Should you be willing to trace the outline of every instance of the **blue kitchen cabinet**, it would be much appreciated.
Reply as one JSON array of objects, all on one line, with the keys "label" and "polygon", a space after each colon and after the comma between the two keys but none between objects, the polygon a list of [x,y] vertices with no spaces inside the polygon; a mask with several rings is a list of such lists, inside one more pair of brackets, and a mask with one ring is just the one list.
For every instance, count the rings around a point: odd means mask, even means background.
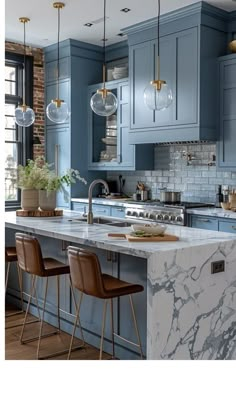
[{"label": "blue kitchen cabinet", "polygon": [[189,226],[193,228],[204,229],[218,231],[218,219],[213,217],[203,216],[195,215],[191,215],[190,217],[190,221]]},{"label": "blue kitchen cabinet", "polygon": [[125,207],[114,206],[110,206],[111,212],[111,216],[113,217],[120,218],[124,218],[125,216]]},{"label": "blue kitchen cabinet", "polygon": [[[54,163],[58,171],[58,175],[62,175],[67,169],[71,168],[79,170],[81,176],[87,180],[87,186],[79,181],[68,187],[68,191],[69,197],[83,197],[88,195],[88,186],[93,179],[98,177],[98,173],[88,171],[87,157],[88,153],[88,144],[87,140],[88,136],[87,117],[87,87],[92,83],[97,82],[102,70],[103,54],[101,48],[96,46],[69,39],[60,43],[60,66],[59,79],[60,99],[66,100],[72,113],[66,122],[62,124],[55,124],[45,117],[45,136],[46,158],[49,163]],[[44,48],[45,58],[45,100],[47,104],[57,96],[57,44]],[[57,194],[57,206],[65,208],[70,208],[70,201],[66,202],[62,194]]]},{"label": "blue kitchen cabinet", "polygon": [[129,143],[133,144],[173,142],[177,141],[216,140],[217,136],[217,59],[225,50],[227,35],[215,14],[215,8],[206,6],[204,2],[186,7],[172,13],[161,16],[160,25],[160,53],[161,79],[166,80],[173,93],[173,102],[166,110],[158,111],[153,111],[147,108],[144,102],[144,91],[149,82],[156,78],[157,55],[157,45],[156,20],[152,19],[124,29],[124,32],[128,35],[129,53],[130,97],[130,120]]},{"label": "blue kitchen cabinet", "polygon": [[219,131],[218,154],[217,159],[218,167],[227,170],[236,170],[236,62],[235,53],[227,56],[219,58]]},{"label": "blue kitchen cabinet", "polygon": [[225,232],[232,233],[236,234],[236,221],[235,221],[231,219],[231,220],[224,221],[222,220],[219,221],[219,231]]},{"label": "blue kitchen cabinet", "polygon": [[72,210],[77,211],[83,213],[87,213],[88,211],[88,204],[84,203],[80,203],[72,201],[71,206]]},{"label": "blue kitchen cabinet", "polygon": [[[116,113],[109,117],[103,117],[98,115],[93,112],[90,106],[90,99],[95,92],[102,87],[102,84],[94,85],[89,87],[88,114],[88,137],[89,141],[88,158],[88,166],[90,170],[144,170],[153,169],[154,161],[153,145],[141,145],[137,147],[130,145],[128,141],[129,129],[129,85],[127,79],[119,79],[121,80],[111,81],[106,83],[106,88],[112,91],[118,99],[118,107]],[[106,144],[106,137],[111,136],[110,143]]]}]

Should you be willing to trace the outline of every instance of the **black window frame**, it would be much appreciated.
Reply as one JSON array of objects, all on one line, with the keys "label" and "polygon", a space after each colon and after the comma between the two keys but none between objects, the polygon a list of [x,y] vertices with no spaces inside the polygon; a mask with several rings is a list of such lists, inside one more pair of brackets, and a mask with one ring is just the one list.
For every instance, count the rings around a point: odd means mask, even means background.
[{"label": "black window frame", "polygon": [[[23,77],[24,55],[12,52],[5,51],[5,65],[9,65],[16,68],[16,90],[15,95],[5,94],[5,103],[14,104],[19,105],[17,104],[22,104],[23,86]],[[18,164],[26,165],[27,159],[33,159],[33,124],[29,127],[24,128],[16,125],[16,130],[18,141],[19,146],[18,147],[19,151],[18,156]],[[25,100],[27,105],[33,108],[33,56],[25,56]],[[20,190],[18,190],[18,196],[17,200],[11,200],[5,201],[5,208],[8,210],[12,210],[20,208],[21,196]]]}]

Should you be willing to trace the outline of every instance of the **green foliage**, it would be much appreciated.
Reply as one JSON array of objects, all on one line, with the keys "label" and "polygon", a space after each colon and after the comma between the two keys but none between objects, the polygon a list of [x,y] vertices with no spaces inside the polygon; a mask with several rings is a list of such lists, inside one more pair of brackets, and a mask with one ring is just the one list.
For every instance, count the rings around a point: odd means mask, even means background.
[{"label": "green foliage", "polygon": [[17,169],[18,176],[18,180],[17,182],[18,188],[25,189],[34,189],[50,191],[62,191],[64,194],[64,198],[68,201],[68,193],[65,187],[77,182],[77,180],[87,184],[87,181],[81,177],[79,171],[75,169],[68,169],[63,175],[59,176],[55,173],[55,170],[50,168],[54,165],[52,164],[48,164],[42,155],[34,160],[28,160],[26,166],[19,165]]}]

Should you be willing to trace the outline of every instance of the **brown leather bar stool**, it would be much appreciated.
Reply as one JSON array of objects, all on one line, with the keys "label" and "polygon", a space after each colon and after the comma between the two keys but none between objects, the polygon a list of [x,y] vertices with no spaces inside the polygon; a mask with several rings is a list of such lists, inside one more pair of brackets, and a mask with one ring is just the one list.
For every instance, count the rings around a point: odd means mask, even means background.
[{"label": "brown leather bar stool", "polygon": [[[69,266],[53,258],[43,258],[41,249],[38,239],[32,236],[22,233],[16,233],[15,237],[16,239],[16,248],[19,267],[24,271],[31,274],[32,284],[24,322],[21,333],[20,340],[21,344],[22,344],[38,340],[37,353],[37,359],[47,358],[68,352],[68,348],[65,350],[49,354],[43,357],[39,357],[41,339],[55,334],[60,333],[60,305],[59,282],[60,275],[70,274],[70,270]],[[39,316],[40,325],[39,336],[30,338],[24,341],[23,339],[24,330],[32,296],[35,296],[39,313],[39,308],[36,287],[36,283],[39,277],[45,279],[46,277],[42,313],[42,317]],[[58,328],[54,331],[50,333],[42,335],[42,331],[43,325],[48,286],[48,279],[54,277],[55,275],[57,279],[57,310]],[[83,344],[82,346],[73,347],[73,350],[82,348],[84,344],[83,333],[81,328],[81,333]],[[70,285],[72,287],[70,277],[69,275]],[[76,309],[76,304],[74,299],[75,307]]]},{"label": "brown leather bar stool", "polygon": [[[23,312],[23,296],[22,277],[22,273],[20,269],[18,264],[17,259],[16,247],[5,247],[5,264],[7,263],[6,277],[5,282],[5,295],[6,293],[8,284],[9,276],[10,266],[12,262],[16,262],[18,274],[18,281],[21,299],[21,309],[13,313],[5,315],[7,316],[5,317],[10,317],[16,315],[17,315]],[[11,328],[17,326],[22,325],[22,321],[21,323],[16,324],[6,327],[7,328]]]},{"label": "brown leather bar stool", "polygon": [[[143,286],[126,282],[110,275],[102,273],[98,257],[93,253],[77,247],[69,246],[68,249],[68,254],[72,285],[81,292],[73,329],[68,357],[68,360],[70,357],[72,345],[78,319],[83,296],[85,294],[96,297],[104,300],[102,331],[100,345],[100,352],[99,359],[102,360],[103,341],[106,316],[107,302],[110,300],[112,338],[112,358],[115,358],[114,335],[119,336],[114,333],[113,308],[113,299],[119,297],[129,295],[130,304],[137,338],[138,344],[130,341],[128,342],[139,348],[141,359],[143,358],[140,336],[139,333],[131,294],[141,292],[144,290]],[[127,340],[120,336],[121,339]]]}]

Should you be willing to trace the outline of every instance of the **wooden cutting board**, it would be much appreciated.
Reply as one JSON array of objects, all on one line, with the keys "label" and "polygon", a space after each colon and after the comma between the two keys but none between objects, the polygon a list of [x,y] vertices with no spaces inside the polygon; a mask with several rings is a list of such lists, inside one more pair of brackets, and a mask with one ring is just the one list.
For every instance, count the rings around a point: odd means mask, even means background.
[{"label": "wooden cutting board", "polygon": [[108,233],[108,236],[111,237],[122,238],[126,239],[131,242],[159,242],[172,241],[176,241],[180,238],[174,235],[166,234],[163,236],[141,237],[136,237],[128,234],[114,233]]},{"label": "wooden cutting board", "polygon": [[27,210],[19,209],[21,210],[16,210],[16,214],[17,216],[26,217],[49,217],[62,216],[63,214],[63,210]]}]

